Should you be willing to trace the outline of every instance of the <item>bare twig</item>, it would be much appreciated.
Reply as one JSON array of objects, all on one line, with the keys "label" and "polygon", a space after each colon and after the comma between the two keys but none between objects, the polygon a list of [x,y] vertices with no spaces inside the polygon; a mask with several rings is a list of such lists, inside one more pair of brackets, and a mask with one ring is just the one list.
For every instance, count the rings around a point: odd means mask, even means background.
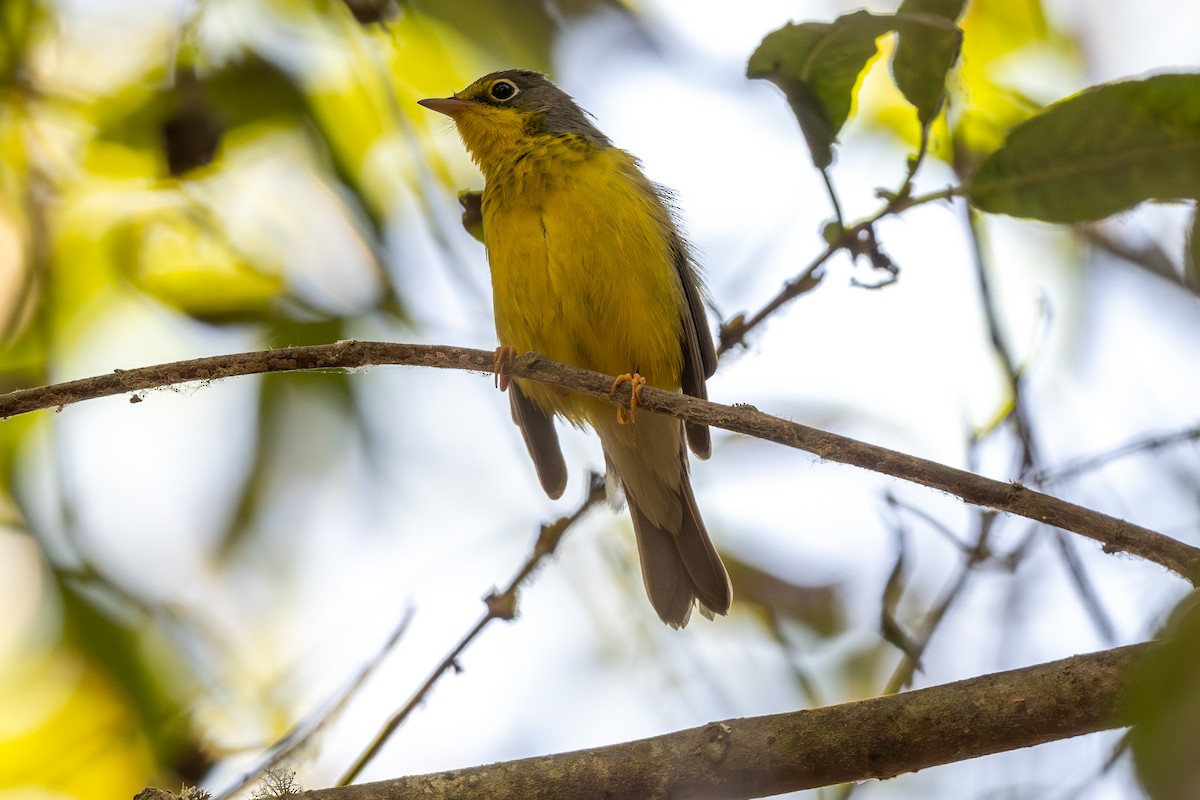
[{"label": "bare twig", "polygon": [[[991,534],[998,515],[990,509],[978,509],[975,515],[975,534],[971,545],[959,540],[944,524],[922,510],[904,503],[889,493],[888,503],[897,513],[897,526],[904,526],[898,513],[903,511],[919,517],[950,541],[953,546],[963,554],[964,560],[938,602],[926,612],[915,634],[900,628],[900,622],[893,616],[899,591],[892,589],[897,596],[884,604],[883,615],[886,633],[890,624],[895,632],[902,634],[901,647],[904,657],[883,689],[882,694],[894,694],[908,686],[917,670],[921,669],[921,660],[937,630],[961,595],[980,566],[996,560],[991,547]],[[902,548],[904,528],[898,527]],[[842,795],[848,797],[852,792],[852,787]]]},{"label": "bare twig", "polygon": [[[1021,462],[1017,474],[1026,474],[1036,467],[1040,460],[1032,418],[1024,388],[1023,371],[1019,369],[1001,330],[1000,315],[991,285],[989,265],[985,254],[984,233],[981,215],[968,206],[965,211],[969,230],[981,300],[993,349],[1002,364],[1012,400],[1007,419],[1021,445]],[[1108,645],[1115,641],[1113,626],[1082,560],[1076,552],[1074,542],[1065,537],[1060,531],[1053,531],[1052,536],[1076,591],[1093,622]]]},{"label": "bare twig", "polygon": [[[869,234],[873,244],[875,224],[885,217],[899,214],[913,207],[954,198],[964,191],[961,187],[951,187],[940,191],[918,196],[911,196],[911,173],[899,192],[886,196],[886,202],[874,215],[849,227],[843,227],[837,240],[832,242],[792,279],[785,283],[778,293],[747,320],[741,314],[722,324],[719,334],[718,351],[719,355],[745,342],[745,336],[790,301],[814,289],[823,278],[823,265],[837,252],[844,249],[853,254],[862,247],[862,237]],[[831,185],[827,183],[836,209],[836,199]],[[841,225],[840,209],[836,225]]]},{"label": "bare twig", "polygon": [[[1018,483],[1004,483],[962,470],[765,414],[749,406],[727,406],[645,386],[639,396],[639,406],[645,409],[771,441],[808,452],[824,460],[848,464],[950,493],[970,503],[1018,515],[1085,536],[1103,544],[1105,552],[1126,552],[1164,566],[1195,584],[1200,584],[1200,549],[1148,529],[1030,489]],[[198,381],[208,381],[238,375],[302,370],[357,368],[370,365],[401,364],[492,372],[494,352],[445,346],[345,341],[332,344],[219,356],[135,369],[41,388],[19,390],[0,396],[0,418],[100,397]],[[614,395],[611,390],[613,378],[527,353],[508,363],[509,374],[588,394],[628,408],[630,388],[622,385]]]},{"label": "bare twig", "polygon": [[1022,446],[1021,462],[1019,474],[1029,470],[1037,461],[1036,445],[1022,384],[1022,372],[1018,368],[1000,327],[1000,317],[992,290],[987,261],[984,250],[982,221],[979,213],[967,206],[965,212],[981,302],[993,351],[1000,362],[1012,400],[1006,416]]},{"label": "bare twig", "polygon": [[320,708],[294,726],[270,748],[269,754],[261,763],[215,797],[215,800],[226,800],[268,772],[280,769],[286,760],[310,742],[338,716],[388,654],[392,651],[408,629],[414,615],[413,609],[409,608],[379,651],[331,698]]},{"label": "bare twig", "polygon": [[406,719],[420,704],[444,674],[457,667],[457,659],[492,621],[497,619],[510,620],[516,616],[518,590],[547,556],[554,552],[563,535],[592,507],[605,497],[603,477],[592,475],[588,495],[574,512],[542,527],[531,553],[503,591],[494,591],[485,598],[486,609],[483,615],[434,669],[401,709],[390,717],[365,750],[361,753],[338,781],[339,786],[347,786],[355,779]]},{"label": "bare twig", "polygon": [[1080,458],[1056,468],[1043,468],[1027,476],[1028,483],[1036,485],[1061,482],[1100,468],[1115,460],[1143,452],[1149,452],[1181,444],[1200,440],[1200,425],[1174,432],[1152,434],[1138,438],[1106,452]]},{"label": "bare twig", "polygon": [[839,227],[844,227],[844,219],[841,208],[841,204],[836,190],[833,184],[829,168],[826,167],[819,170],[826,188],[835,217],[836,222]]},{"label": "bare twig", "polygon": [[760,325],[769,317],[792,300],[814,289],[823,278],[823,266],[841,247],[840,243],[828,246],[801,271],[797,277],[784,284],[780,291],[757,312],[747,320],[741,314],[722,324],[718,336],[717,355],[722,355],[734,347],[745,343],[745,336]]},{"label": "bare twig", "polygon": [[1184,278],[1183,269],[1153,241],[1140,245],[1113,235],[1100,224],[1077,225],[1076,230],[1086,242],[1101,251],[1170,282],[1184,289],[1191,290]]}]

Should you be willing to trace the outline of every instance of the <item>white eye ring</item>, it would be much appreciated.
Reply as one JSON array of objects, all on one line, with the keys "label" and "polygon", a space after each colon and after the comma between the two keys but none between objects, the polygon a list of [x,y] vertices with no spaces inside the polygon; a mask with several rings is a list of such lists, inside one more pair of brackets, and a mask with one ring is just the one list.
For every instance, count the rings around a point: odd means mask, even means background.
[{"label": "white eye ring", "polygon": [[520,90],[513,82],[506,79],[501,79],[496,81],[489,87],[488,94],[494,100],[502,102],[506,102],[511,100],[516,97]]}]

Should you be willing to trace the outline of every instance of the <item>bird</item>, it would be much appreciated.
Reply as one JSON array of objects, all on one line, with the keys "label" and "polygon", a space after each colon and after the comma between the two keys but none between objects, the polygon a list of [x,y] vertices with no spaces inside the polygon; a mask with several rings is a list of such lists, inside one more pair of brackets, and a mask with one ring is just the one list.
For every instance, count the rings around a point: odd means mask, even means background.
[{"label": "bird", "polygon": [[674,628],[684,628],[695,606],[709,619],[729,613],[733,587],[702,520],[690,480],[687,446],[702,460],[712,453],[708,427],[649,412],[633,413],[641,384],[707,399],[706,381],[715,371],[717,358],[707,321],[698,268],[678,227],[668,191],[647,179],[637,158],[615,146],[571,97],[540,72],[512,69],[487,74],[449,97],[418,100],[422,106],[450,117],[484,180],[481,203],[483,233],[492,279],[499,374],[505,355],[533,351],[553,360],[617,377],[634,385],[630,410],[616,412],[605,400],[519,378],[507,382],[512,418],[519,428],[543,489],[553,500],[562,495],[568,475],[553,420],[559,415],[577,427],[591,426],[599,436],[605,458],[608,495],[624,498],[631,515],[646,593],[660,620]]}]

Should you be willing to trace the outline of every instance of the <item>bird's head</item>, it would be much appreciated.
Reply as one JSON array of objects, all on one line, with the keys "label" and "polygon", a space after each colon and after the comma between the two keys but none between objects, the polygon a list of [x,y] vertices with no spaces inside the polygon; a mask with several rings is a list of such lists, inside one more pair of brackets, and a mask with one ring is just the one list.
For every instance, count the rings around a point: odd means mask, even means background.
[{"label": "bird's head", "polygon": [[507,70],[486,75],[450,97],[419,100],[421,105],[452,118],[467,148],[486,175],[499,163],[513,152],[537,145],[539,138],[564,133],[575,134],[606,145],[610,142],[588,119],[586,114],[573,99],[540,73],[527,70]]}]

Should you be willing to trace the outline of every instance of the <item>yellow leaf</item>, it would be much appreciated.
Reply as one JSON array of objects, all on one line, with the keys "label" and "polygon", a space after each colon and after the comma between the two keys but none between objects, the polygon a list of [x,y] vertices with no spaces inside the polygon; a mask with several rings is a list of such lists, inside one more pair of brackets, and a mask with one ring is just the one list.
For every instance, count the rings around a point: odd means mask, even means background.
[{"label": "yellow leaf", "polygon": [[154,768],[153,758],[133,712],[110,682],[72,653],[60,648],[49,652],[5,661],[0,674],[0,754],[0,787],[20,787],[22,799],[68,797],[81,800],[110,800],[114,797],[131,797],[142,788]]}]

